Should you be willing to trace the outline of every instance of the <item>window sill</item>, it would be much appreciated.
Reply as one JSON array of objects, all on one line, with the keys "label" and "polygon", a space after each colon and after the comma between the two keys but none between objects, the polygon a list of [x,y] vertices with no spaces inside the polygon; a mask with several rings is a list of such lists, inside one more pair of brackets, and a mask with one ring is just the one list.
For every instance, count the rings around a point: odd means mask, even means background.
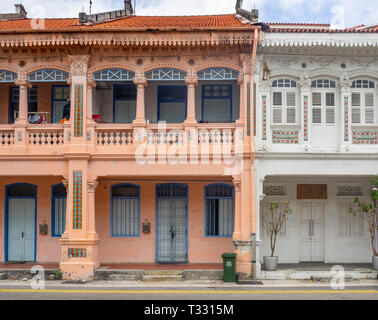
[{"label": "window sill", "polygon": [[351,127],[353,129],[378,129],[378,125],[376,124],[352,124]]},{"label": "window sill", "polygon": [[282,128],[286,128],[284,129],[291,128],[300,129],[301,127],[301,125],[299,124],[271,124],[271,128],[277,129]]}]

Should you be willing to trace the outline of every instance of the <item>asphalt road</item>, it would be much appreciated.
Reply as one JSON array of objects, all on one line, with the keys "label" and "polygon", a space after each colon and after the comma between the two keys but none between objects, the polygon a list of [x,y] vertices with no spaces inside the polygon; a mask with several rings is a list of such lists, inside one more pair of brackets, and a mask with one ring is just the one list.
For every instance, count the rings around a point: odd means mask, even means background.
[{"label": "asphalt road", "polygon": [[227,287],[208,288],[188,287],[170,289],[153,287],[154,288],[135,288],[129,289],[105,287],[107,288],[90,288],[77,286],[63,287],[50,287],[46,290],[34,290],[27,286],[0,286],[0,300],[171,300],[226,300],[230,301],[235,300],[378,300],[378,286],[368,286],[348,287],[344,290],[335,290],[325,287],[281,288],[253,287],[237,287],[233,288]]}]

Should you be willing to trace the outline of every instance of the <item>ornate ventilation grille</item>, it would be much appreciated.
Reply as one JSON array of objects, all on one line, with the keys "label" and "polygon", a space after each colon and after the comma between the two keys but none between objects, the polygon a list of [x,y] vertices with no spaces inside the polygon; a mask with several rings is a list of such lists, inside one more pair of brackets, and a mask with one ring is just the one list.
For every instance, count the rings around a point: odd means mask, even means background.
[{"label": "ornate ventilation grille", "polygon": [[237,80],[239,76],[239,72],[236,71],[231,69],[225,68],[210,68],[201,71],[197,73],[199,80]]},{"label": "ornate ventilation grille", "polygon": [[147,80],[154,81],[167,81],[184,80],[186,74],[185,72],[180,70],[170,69],[164,68],[166,69],[157,69],[150,71],[145,74]]},{"label": "ornate ventilation grille", "polygon": [[341,196],[346,195],[348,196],[353,195],[362,195],[362,186],[359,184],[344,184],[342,185],[338,185],[337,188],[337,195]]},{"label": "ornate ventilation grille", "polygon": [[131,81],[135,77],[135,73],[128,70],[122,69],[106,69],[98,72],[94,73],[93,78],[97,81]]},{"label": "ornate ventilation grille", "polygon": [[266,195],[275,195],[277,196],[286,195],[286,186],[282,184],[268,184],[263,186],[263,193]]},{"label": "ornate ventilation grille", "polygon": [[66,72],[58,70],[54,70],[50,69],[52,70],[44,70],[36,71],[28,75],[28,80],[32,82],[52,82],[65,81],[69,78],[69,74]]}]

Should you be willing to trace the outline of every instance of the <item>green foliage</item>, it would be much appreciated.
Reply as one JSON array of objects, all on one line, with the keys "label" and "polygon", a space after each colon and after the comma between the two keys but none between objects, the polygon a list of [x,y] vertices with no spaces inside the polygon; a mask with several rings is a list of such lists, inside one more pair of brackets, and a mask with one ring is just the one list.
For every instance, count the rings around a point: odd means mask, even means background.
[{"label": "green foliage", "polygon": [[371,186],[372,184],[370,195],[371,201],[361,201],[357,196],[354,200],[353,205],[349,208],[348,212],[354,216],[362,217],[361,218],[368,223],[371,240],[371,245],[374,256],[378,256],[375,239],[376,235],[377,228],[378,208],[377,206],[378,202],[378,176],[374,176],[376,177],[371,178]]}]

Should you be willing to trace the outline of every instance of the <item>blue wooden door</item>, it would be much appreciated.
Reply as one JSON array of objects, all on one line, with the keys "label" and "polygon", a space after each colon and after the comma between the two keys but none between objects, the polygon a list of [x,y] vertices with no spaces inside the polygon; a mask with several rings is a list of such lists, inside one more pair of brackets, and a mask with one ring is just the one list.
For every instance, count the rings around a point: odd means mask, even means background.
[{"label": "blue wooden door", "polygon": [[186,186],[178,185],[161,185],[157,187],[157,229],[156,236],[157,242],[156,259],[158,263],[187,263],[187,190]]},{"label": "blue wooden door", "polygon": [[8,261],[19,262],[30,262],[35,260],[35,199],[27,198],[21,199],[23,198],[8,198]]}]

